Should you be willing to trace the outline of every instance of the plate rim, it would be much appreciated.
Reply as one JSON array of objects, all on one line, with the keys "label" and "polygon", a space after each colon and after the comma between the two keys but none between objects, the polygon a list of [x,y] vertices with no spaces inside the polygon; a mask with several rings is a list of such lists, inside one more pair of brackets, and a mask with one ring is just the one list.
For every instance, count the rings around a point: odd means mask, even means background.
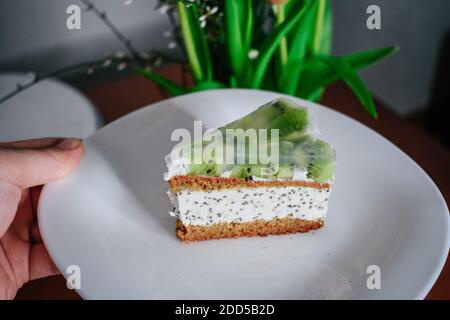
[{"label": "plate rim", "polygon": [[[180,100],[188,96],[196,95],[213,94],[217,92],[242,92],[257,92],[268,93],[280,96],[296,99],[311,105],[325,108],[330,111],[338,114],[358,125],[363,127],[394,147],[398,151],[407,159],[413,163],[415,167],[420,173],[426,177],[436,193],[439,195],[439,199],[446,212],[446,218],[445,237],[447,250],[439,251],[439,261],[434,268],[428,277],[427,283],[423,287],[420,292],[416,293],[415,300],[423,300],[435,284],[443,269],[449,254],[450,242],[450,216],[447,204],[441,192],[433,180],[419,164],[405,152],[394,143],[373,129],[353,118],[343,113],[325,105],[315,102],[273,91],[266,90],[235,88],[224,88],[222,89],[214,89],[184,94],[180,96],[172,97],[146,105],[123,116],[109,123],[101,128],[85,139],[88,140],[109,127],[114,125],[150,108],[175,100]],[[60,265],[56,260],[47,245],[46,235],[42,223],[42,205],[43,201],[39,201],[37,210],[39,228],[41,232],[42,239],[47,249],[50,256],[60,272],[61,270]],[[83,291],[83,289],[75,289],[80,296],[84,299],[91,299]],[[46,196],[47,192],[47,184],[42,188],[41,197]],[[67,276],[65,272],[61,273],[67,281]]]},{"label": "plate rim", "polygon": [[[94,125],[94,131],[88,137],[84,138],[87,139],[101,129],[102,129],[105,121],[94,102],[87,96],[78,88],[67,82],[57,78],[48,78],[43,80],[36,84],[36,86],[43,86],[52,85],[56,87],[60,90],[64,90],[68,93],[70,93],[79,100],[80,106],[85,109],[85,113],[88,111],[92,113]],[[8,79],[15,78],[21,83],[29,81],[32,77],[32,75],[25,72],[19,72],[9,71],[1,72],[0,70],[0,84],[2,81],[9,82],[18,82],[16,81],[11,81]],[[2,103],[4,104],[8,104],[8,100]],[[15,97],[10,98],[14,99]]]}]

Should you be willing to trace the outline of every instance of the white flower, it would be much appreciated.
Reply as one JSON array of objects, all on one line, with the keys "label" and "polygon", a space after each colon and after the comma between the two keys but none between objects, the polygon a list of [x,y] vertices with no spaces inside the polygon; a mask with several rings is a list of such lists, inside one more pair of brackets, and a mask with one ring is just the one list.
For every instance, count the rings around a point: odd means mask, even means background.
[{"label": "white flower", "polygon": [[143,59],[149,59],[150,57],[149,53],[145,52],[141,52],[140,55]]},{"label": "white flower", "polygon": [[216,7],[213,7],[209,12],[210,16],[211,15],[215,14],[218,10],[218,9],[217,5]]},{"label": "white flower", "polygon": [[162,59],[159,57],[155,60],[154,65],[156,67],[157,67],[161,65],[162,63]]},{"label": "white flower", "polygon": [[163,5],[158,8],[158,12],[162,15],[166,14],[168,12],[169,8],[169,6],[165,5]]},{"label": "white flower", "polygon": [[121,51],[119,51],[115,53],[115,57],[119,59],[123,58],[127,55],[123,52]]},{"label": "white flower", "polygon": [[251,49],[250,51],[249,49],[248,55],[249,59],[253,60],[257,58],[259,55],[259,51],[255,49]]},{"label": "white flower", "polygon": [[31,81],[32,81],[36,80],[37,76],[37,74],[31,71],[27,73],[27,77],[29,77]]},{"label": "white flower", "polygon": [[206,19],[210,16],[214,14],[218,11],[218,7],[213,7],[215,8],[210,9],[210,7],[207,7],[206,10],[207,11],[204,15],[200,16],[199,21],[201,22],[206,21]]},{"label": "white flower", "polygon": [[125,63],[121,63],[117,66],[117,70],[120,71],[124,70],[127,66],[127,64]]},{"label": "white flower", "polygon": [[111,65],[112,61],[111,59],[107,59],[103,62],[103,66],[106,67],[110,65]]},{"label": "white flower", "polygon": [[167,47],[170,49],[174,49],[178,46],[177,45],[175,41],[172,41],[168,43]]}]

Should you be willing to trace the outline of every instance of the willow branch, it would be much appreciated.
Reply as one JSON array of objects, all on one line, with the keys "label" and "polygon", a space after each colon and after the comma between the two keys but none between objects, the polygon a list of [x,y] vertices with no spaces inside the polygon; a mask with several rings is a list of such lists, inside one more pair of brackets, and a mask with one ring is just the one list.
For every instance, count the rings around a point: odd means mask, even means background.
[{"label": "willow branch", "polygon": [[86,6],[86,10],[91,11],[106,25],[115,36],[124,46],[132,57],[137,61],[141,61],[144,60],[142,56],[139,52],[133,45],[130,39],[125,36],[111,21],[107,16],[106,12],[100,10],[92,1],[88,0],[79,0]]}]

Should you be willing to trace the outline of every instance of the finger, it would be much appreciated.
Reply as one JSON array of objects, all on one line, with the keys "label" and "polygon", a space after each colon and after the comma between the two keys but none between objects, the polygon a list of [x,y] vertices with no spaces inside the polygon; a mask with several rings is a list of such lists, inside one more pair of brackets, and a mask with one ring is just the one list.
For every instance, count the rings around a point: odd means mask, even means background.
[{"label": "finger", "polygon": [[[24,240],[28,241],[29,237],[29,226],[33,221],[32,206],[29,189],[22,190],[22,195],[18,205],[17,212],[16,210],[14,220],[11,225],[16,227],[22,231],[20,232],[25,232],[19,236]],[[24,234],[26,232],[26,235]]]},{"label": "finger", "polygon": [[81,141],[76,139],[66,139],[54,147],[39,149],[22,149],[6,148],[0,149],[0,180],[3,179],[22,188],[22,189],[44,184],[61,179],[71,173],[78,165],[82,157],[83,149]]},{"label": "finger", "polygon": [[29,274],[30,280],[33,280],[53,275],[59,274],[59,271],[50,257],[43,243],[32,245],[29,258]]},{"label": "finger", "polygon": [[42,138],[38,139],[35,139],[19,141],[10,142],[6,142],[0,143],[0,148],[8,148],[21,149],[28,148],[33,149],[46,148],[56,146],[56,145],[64,140],[64,138]]},{"label": "finger", "polygon": [[4,235],[13,221],[22,195],[22,190],[18,187],[9,183],[5,182],[0,179],[0,238]]},{"label": "finger", "polygon": [[32,212],[33,220],[30,225],[30,234],[32,243],[37,243],[42,242],[42,238],[40,232],[37,217],[37,208],[40,195],[42,190],[42,186],[37,186],[29,189],[31,208],[32,206]]},{"label": "finger", "polygon": [[34,243],[40,243],[42,242],[42,238],[40,232],[39,226],[37,221],[33,221],[30,226],[30,230],[31,242]]},{"label": "finger", "polygon": [[42,186],[36,186],[29,189],[30,198],[33,214],[33,219],[37,219],[37,211],[40,195],[42,191]]}]

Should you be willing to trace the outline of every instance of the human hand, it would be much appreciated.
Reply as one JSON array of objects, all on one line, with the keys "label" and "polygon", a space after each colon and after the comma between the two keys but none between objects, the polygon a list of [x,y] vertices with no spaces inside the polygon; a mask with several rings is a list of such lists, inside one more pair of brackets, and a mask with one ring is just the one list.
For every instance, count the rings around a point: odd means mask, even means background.
[{"label": "human hand", "polygon": [[49,138],[8,143],[0,143],[0,299],[10,299],[14,298],[19,288],[28,281],[56,274],[58,270],[50,258],[42,241],[38,227],[36,212],[42,185],[63,178],[75,170],[82,157],[83,147],[80,140]]}]

